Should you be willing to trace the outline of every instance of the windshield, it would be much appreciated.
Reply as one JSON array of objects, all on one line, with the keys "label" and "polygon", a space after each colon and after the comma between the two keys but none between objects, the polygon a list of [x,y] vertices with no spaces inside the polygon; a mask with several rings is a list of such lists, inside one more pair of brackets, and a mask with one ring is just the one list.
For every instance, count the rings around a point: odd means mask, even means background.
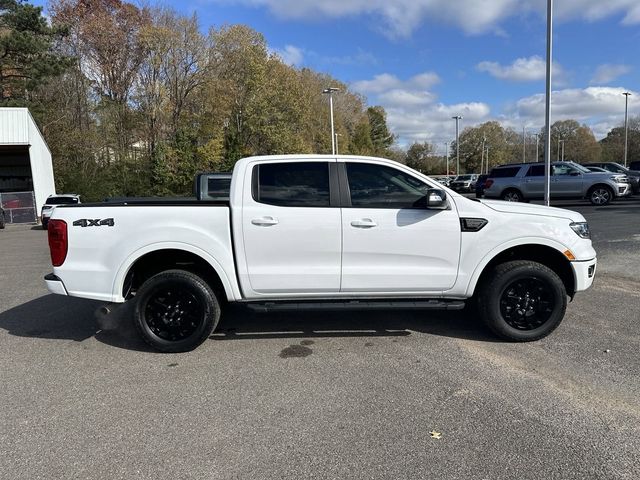
[{"label": "windshield", "polygon": [[472,179],[472,175],[463,175],[456,177],[456,180],[459,181],[465,181],[470,180]]},{"label": "windshield", "polygon": [[569,162],[569,165],[574,168],[583,173],[591,173],[591,171],[585,167],[579,164],[571,162]]}]

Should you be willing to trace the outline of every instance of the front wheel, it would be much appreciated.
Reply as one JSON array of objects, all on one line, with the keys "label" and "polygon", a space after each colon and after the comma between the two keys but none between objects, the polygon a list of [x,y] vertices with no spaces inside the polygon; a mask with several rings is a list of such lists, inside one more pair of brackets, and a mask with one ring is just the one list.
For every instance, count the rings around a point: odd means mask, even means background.
[{"label": "front wheel", "polygon": [[502,200],[512,202],[522,202],[524,198],[521,192],[517,190],[513,189],[508,189],[501,196]]},{"label": "front wheel", "polygon": [[143,284],[135,297],[134,322],[143,339],[154,348],[163,352],[184,352],[193,350],[208,338],[217,325],[220,315],[220,306],[215,294],[206,281],[193,273],[181,270],[168,270],[152,277]]},{"label": "front wheel", "polygon": [[588,197],[591,204],[598,206],[603,206],[609,204],[612,200],[614,195],[612,190],[608,187],[604,186],[596,186],[589,191]]},{"label": "front wheel", "polygon": [[567,296],[564,284],[555,272],[543,265],[533,261],[512,261],[498,265],[480,288],[478,299],[479,313],[484,322],[496,335],[507,340],[523,342],[537,340],[550,334],[561,322],[565,314],[567,303]]}]

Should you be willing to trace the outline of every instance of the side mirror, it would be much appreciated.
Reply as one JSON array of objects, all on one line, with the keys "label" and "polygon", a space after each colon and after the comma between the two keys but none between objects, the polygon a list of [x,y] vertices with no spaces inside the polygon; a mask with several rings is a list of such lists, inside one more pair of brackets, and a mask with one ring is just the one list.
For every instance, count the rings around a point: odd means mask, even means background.
[{"label": "side mirror", "polygon": [[430,209],[447,209],[446,193],[444,190],[433,188],[427,189],[427,194],[421,200],[421,206]]}]

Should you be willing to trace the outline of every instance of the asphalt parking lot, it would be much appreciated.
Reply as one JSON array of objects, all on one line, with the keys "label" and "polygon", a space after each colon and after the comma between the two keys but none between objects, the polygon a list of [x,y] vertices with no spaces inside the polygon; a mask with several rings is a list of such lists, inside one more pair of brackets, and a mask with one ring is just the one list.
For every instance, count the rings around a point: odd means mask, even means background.
[{"label": "asphalt parking lot", "polygon": [[0,479],[208,478],[223,479],[329,478],[562,479],[640,479],[640,199],[635,198],[596,208],[582,202],[563,202],[558,205],[580,211],[589,219],[600,264],[594,288],[574,299],[561,326],[548,339],[528,344],[511,344],[494,340],[471,315],[455,312],[256,314],[235,308],[228,313],[216,334],[193,353],[168,355],[149,351],[128,324],[127,307],[102,320],[93,315],[100,303],[48,294],[41,278],[50,271],[45,232],[34,227],[9,226],[0,236]]}]

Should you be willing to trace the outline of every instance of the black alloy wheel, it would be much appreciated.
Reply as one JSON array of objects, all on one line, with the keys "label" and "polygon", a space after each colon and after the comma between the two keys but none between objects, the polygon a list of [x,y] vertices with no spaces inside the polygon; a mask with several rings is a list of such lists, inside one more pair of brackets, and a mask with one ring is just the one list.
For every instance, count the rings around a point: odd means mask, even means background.
[{"label": "black alloy wheel", "polygon": [[500,311],[504,319],[508,325],[519,330],[533,330],[541,326],[548,321],[553,312],[553,293],[547,284],[539,278],[533,277],[529,277],[516,280],[507,286],[503,291],[500,301]]},{"label": "black alloy wheel", "polygon": [[537,262],[522,260],[516,260],[497,265],[489,273],[478,287],[476,296],[480,315],[487,327],[500,337],[512,341],[533,341],[547,336],[562,322],[567,306],[567,294],[565,286],[558,274],[546,266]]},{"label": "black alloy wheel", "polygon": [[145,341],[155,349],[165,352],[183,352],[193,350],[208,338],[217,325],[220,315],[220,308],[216,295],[204,279],[190,272],[179,270],[168,270],[152,277],[143,284],[134,298],[135,305],[134,318],[136,326]]}]

